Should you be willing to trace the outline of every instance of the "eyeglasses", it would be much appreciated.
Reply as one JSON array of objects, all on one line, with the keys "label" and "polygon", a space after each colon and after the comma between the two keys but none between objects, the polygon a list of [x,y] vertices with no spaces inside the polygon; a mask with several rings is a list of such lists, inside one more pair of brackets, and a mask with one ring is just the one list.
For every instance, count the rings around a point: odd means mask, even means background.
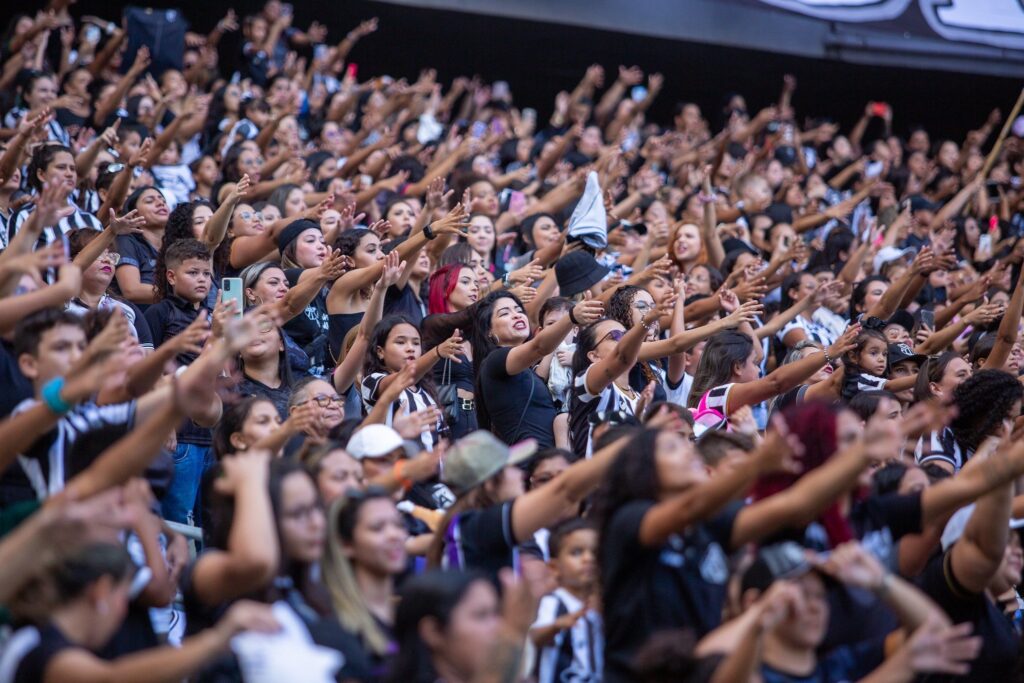
[{"label": "eyeglasses", "polygon": [[607,339],[610,339],[614,342],[619,342],[624,336],[624,330],[614,329],[609,332],[601,338],[595,346],[599,345]]},{"label": "eyeglasses", "polygon": [[345,400],[341,395],[327,396],[329,395],[318,394],[305,401],[295,405],[301,405],[307,403],[311,400],[316,402],[319,407],[328,407],[332,402],[338,405],[342,405]]},{"label": "eyeglasses", "polygon": [[97,260],[106,262],[112,265],[116,266],[122,258],[118,252],[104,251],[98,258]]}]

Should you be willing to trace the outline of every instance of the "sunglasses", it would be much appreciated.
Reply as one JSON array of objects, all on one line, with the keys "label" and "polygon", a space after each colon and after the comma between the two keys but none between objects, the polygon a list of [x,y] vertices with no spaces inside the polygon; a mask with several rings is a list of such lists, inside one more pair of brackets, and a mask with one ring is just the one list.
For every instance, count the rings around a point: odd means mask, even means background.
[{"label": "sunglasses", "polygon": [[621,341],[624,336],[625,332],[622,330],[616,329],[609,332],[601,338],[595,346],[599,345],[607,339],[611,339],[613,342],[617,342]]}]

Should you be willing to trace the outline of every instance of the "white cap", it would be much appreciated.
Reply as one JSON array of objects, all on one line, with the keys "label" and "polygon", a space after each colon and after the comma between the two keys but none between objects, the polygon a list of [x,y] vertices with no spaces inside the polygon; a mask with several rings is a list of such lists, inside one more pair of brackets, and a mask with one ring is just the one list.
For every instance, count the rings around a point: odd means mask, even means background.
[{"label": "white cap", "polygon": [[880,274],[882,267],[889,263],[913,255],[917,252],[911,247],[901,249],[896,247],[889,246],[881,249],[874,258],[873,263],[875,273]]},{"label": "white cap", "polygon": [[[941,543],[943,551],[948,550],[962,535],[966,527],[968,522],[976,507],[976,503],[972,503],[960,509],[948,520],[941,537]],[[1024,519],[1011,518],[1009,521],[1009,528],[1013,530],[1024,528]]]},{"label": "white cap", "polygon": [[346,451],[357,460],[382,457],[404,446],[404,440],[393,428],[380,424],[371,424],[358,430],[353,434],[346,447]]}]

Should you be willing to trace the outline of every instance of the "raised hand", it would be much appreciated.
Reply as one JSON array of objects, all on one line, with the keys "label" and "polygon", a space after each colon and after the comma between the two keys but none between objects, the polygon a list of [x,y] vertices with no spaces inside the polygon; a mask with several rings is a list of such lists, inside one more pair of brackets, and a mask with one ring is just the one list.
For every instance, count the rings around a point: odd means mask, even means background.
[{"label": "raised hand", "polygon": [[573,309],[573,317],[578,321],[580,325],[587,325],[597,321],[604,317],[604,305],[601,301],[591,298],[589,291],[585,296],[586,298],[575,305]]},{"label": "raised hand", "polygon": [[463,338],[461,334],[460,330],[456,329],[448,339],[440,343],[435,349],[439,357],[460,364],[462,363],[457,357],[462,351]]},{"label": "raised hand", "polygon": [[236,202],[245,197],[252,186],[252,182],[248,174],[244,174],[231,190],[229,194],[229,200]]},{"label": "raised hand", "polygon": [[771,428],[766,433],[764,440],[756,452],[761,471],[766,474],[773,473],[780,473],[799,474],[802,470],[800,459],[803,455],[804,449],[803,445],[797,437],[791,433],[784,419],[777,414],[771,421]]},{"label": "raised hand", "polygon": [[384,263],[384,268],[381,278],[378,282],[378,285],[386,290],[387,288],[397,284],[401,280],[402,274],[407,264],[406,262],[400,260],[397,250],[393,250],[385,256]]},{"label": "raised hand", "polygon": [[129,159],[129,166],[134,167],[148,165],[149,161],[149,156],[152,151],[154,140],[148,137],[144,139],[139,148]]},{"label": "raised hand", "polygon": [[145,223],[145,218],[135,209],[118,217],[114,209],[110,209],[108,225],[116,235],[140,234]]},{"label": "raised hand", "polygon": [[846,353],[853,350],[856,346],[856,341],[861,329],[860,323],[855,323],[850,326],[844,332],[832,345],[828,347],[828,354],[830,358],[837,361]]},{"label": "raised hand", "polygon": [[763,314],[763,305],[758,301],[752,300],[743,303],[739,306],[731,313],[724,318],[722,322],[729,327],[735,327],[745,323],[753,323],[757,317]]},{"label": "raised hand", "polygon": [[70,190],[62,184],[45,182],[36,203],[36,228],[41,231],[45,227],[55,226],[60,220],[74,213],[74,207],[68,204],[67,198]]},{"label": "raised hand", "polygon": [[534,259],[524,266],[509,273],[509,281],[518,284],[528,284],[534,282],[543,278],[545,269],[540,264],[540,260]]},{"label": "raised hand", "polygon": [[205,311],[200,311],[195,320],[179,334],[173,337],[165,343],[172,345],[177,354],[190,354],[197,355],[202,352],[203,345],[211,335],[211,325],[209,314]]},{"label": "raised hand", "polygon": [[352,258],[344,255],[336,249],[329,252],[327,256],[319,267],[319,275],[324,279],[328,281],[334,281],[355,265]]},{"label": "raised hand", "polygon": [[469,215],[466,211],[463,204],[459,203],[441,219],[429,224],[431,231],[437,235],[449,234],[456,235],[464,235],[469,225]]}]

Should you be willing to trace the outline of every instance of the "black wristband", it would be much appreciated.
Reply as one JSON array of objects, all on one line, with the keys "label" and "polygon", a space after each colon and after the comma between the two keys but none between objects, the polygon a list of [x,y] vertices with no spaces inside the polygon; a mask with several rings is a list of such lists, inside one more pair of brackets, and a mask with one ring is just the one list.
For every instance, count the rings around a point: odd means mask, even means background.
[{"label": "black wristband", "polygon": [[429,224],[423,227],[423,232],[427,240],[431,240],[435,239],[437,235],[434,233]]},{"label": "black wristband", "polygon": [[570,308],[568,316],[570,320],[574,325],[579,326],[580,322],[575,318],[574,312],[574,308]]}]

